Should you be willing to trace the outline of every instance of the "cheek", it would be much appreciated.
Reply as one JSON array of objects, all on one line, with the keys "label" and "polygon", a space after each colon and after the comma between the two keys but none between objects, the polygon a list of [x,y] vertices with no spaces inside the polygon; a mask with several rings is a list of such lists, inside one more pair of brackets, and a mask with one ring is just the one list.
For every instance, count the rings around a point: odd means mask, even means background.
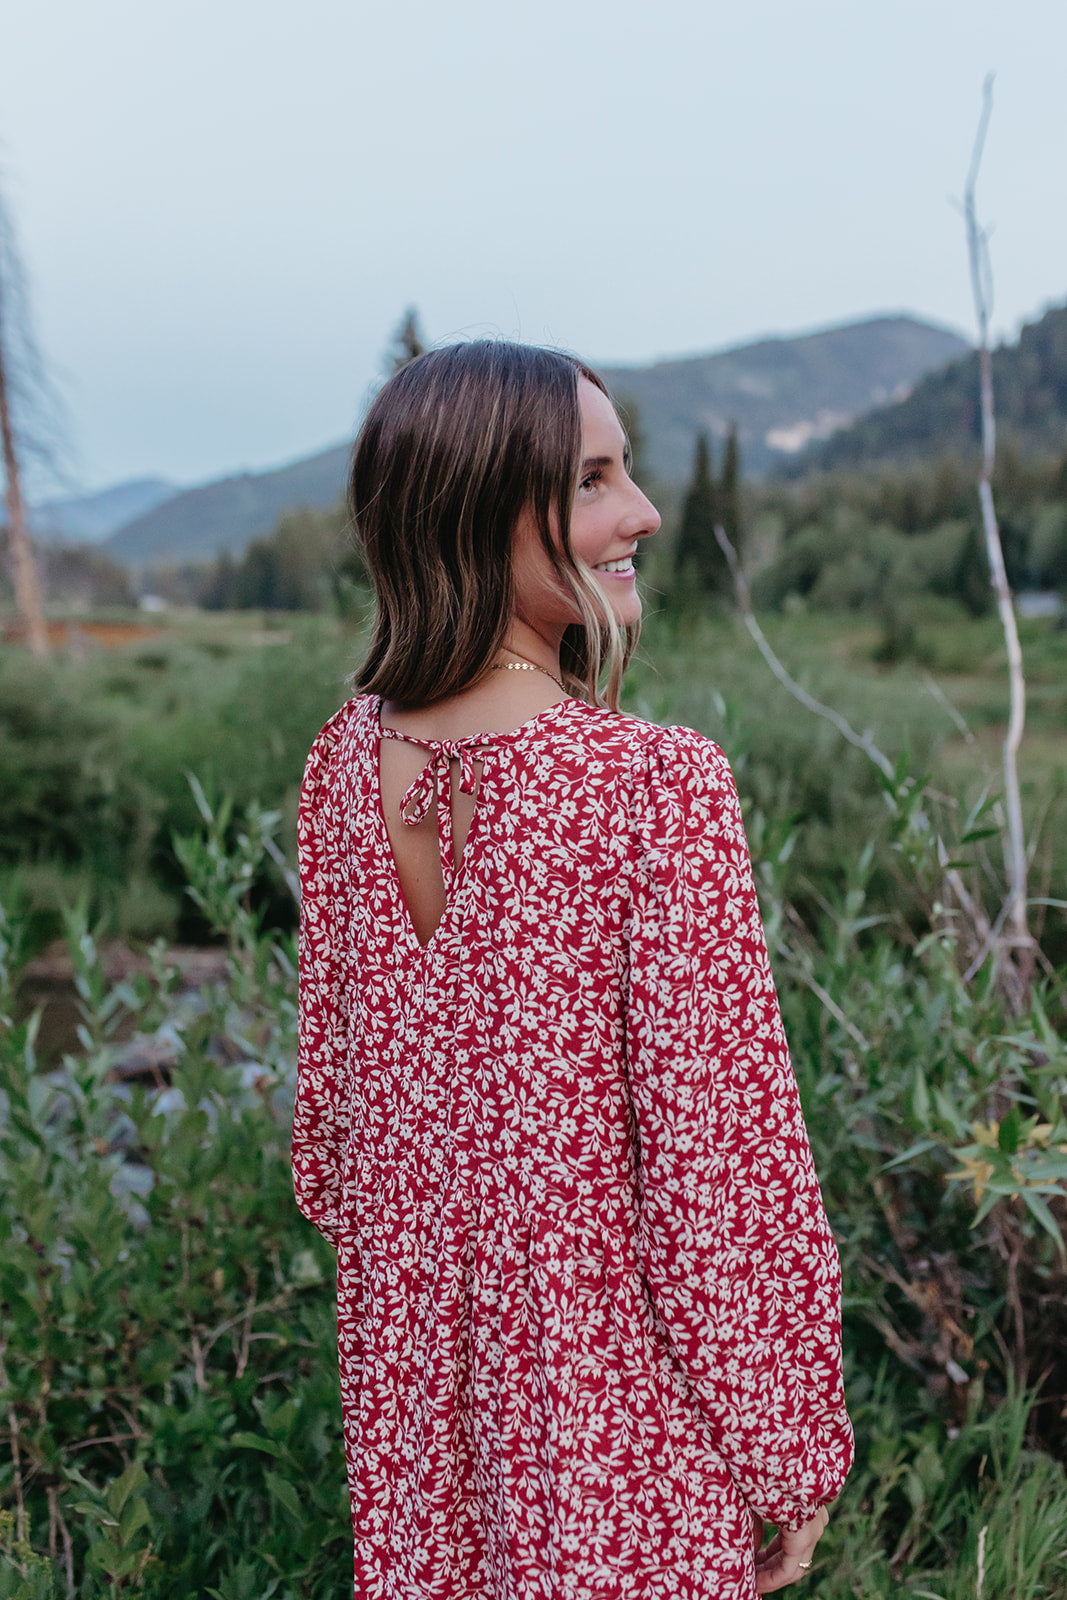
[{"label": "cheek", "polygon": [[607,535],[602,518],[589,509],[583,515],[576,511],[572,519],[570,531],[572,550],[577,557],[594,566],[601,557]]},{"label": "cheek", "polygon": [[514,585],[516,602],[520,610],[542,610],[561,594],[561,588],[549,558],[539,539],[520,544],[513,556]]}]

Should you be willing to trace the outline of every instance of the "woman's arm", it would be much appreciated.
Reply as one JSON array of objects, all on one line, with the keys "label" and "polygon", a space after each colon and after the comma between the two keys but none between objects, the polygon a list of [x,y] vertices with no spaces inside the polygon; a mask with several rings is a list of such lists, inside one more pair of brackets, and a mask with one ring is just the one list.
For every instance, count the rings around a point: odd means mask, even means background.
[{"label": "woman's arm", "polygon": [[307,761],[298,814],[298,851],[301,892],[299,951],[299,1022],[298,1073],[292,1144],[294,1190],[300,1210],[331,1243],[337,1243],[342,1166],[346,1136],[347,1099],[345,1088],[343,1005],[343,954],[338,940],[343,877],[336,847],[336,763],[340,732],[349,710],[343,707],[317,737]]},{"label": "woman's arm", "polygon": [[629,1076],[638,1133],[642,1262],[654,1304],[719,1449],[753,1512],[786,1528],[798,1528],[840,1490],[852,1460],[852,1438],[841,1382],[839,1262],[820,1197],[772,980],[735,786],[726,758],[709,740],[687,728],[671,728],[648,746],[634,774],[633,812],[638,848],[632,915],[627,1034]]}]

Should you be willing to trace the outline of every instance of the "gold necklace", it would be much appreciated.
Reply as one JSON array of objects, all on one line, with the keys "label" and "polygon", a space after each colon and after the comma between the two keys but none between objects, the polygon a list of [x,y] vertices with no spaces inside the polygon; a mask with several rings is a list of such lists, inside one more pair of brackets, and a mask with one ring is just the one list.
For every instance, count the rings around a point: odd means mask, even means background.
[{"label": "gold necklace", "polygon": [[525,658],[521,658],[519,662],[493,663],[491,670],[537,670],[552,678],[566,694],[566,687],[560,679],[535,663],[529,662]]}]

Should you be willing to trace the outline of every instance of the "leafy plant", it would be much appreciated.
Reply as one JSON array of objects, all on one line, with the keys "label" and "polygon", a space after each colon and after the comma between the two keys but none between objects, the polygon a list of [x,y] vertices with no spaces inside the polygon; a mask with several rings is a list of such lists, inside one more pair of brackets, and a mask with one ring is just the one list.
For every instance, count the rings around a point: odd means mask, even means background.
[{"label": "leafy plant", "polygon": [[[78,1049],[51,1073],[37,1069],[33,1017],[15,1025],[10,1014],[17,959],[8,922],[0,1005],[6,1016],[0,1049],[0,1303],[4,1311],[0,1407],[8,1449],[0,1453],[0,1491],[29,1527],[49,1530],[46,1562],[57,1593],[238,1594],[253,1562],[259,1594],[318,1596],[340,1592],[351,1565],[328,1250],[294,1209],[287,1156],[296,1050],[293,937],[262,934],[248,905],[248,885],[269,836],[269,818],[221,858],[223,819],[212,816],[200,848],[183,843],[193,889],[231,943],[225,981],[189,992],[161,946],[152,950],[152,975],[109,987],[83,910],[69,915],[68,938],[82,1014]],[[165,1033],[175,1065],[163,1081],[124,1078],[122,1038],[133,1021],[141,1039]],[[45,1580],[19,1551],[20,1583]]]},{"label": "leafy plant", "polygon": [[[274,839],[283,807],[212,801],[207,783],[186,787],[189,826],[173,847],[198,917],[225,951],[223,977],[191,987],[165,944],[151,945],[145,973],[109,983],[89,902],[68,908],[63,923],[80,1013],[78,1037],[58,1065],[38,1059],[38,1017],[16,1013],[18,973],[29,952],[22,907],[0,919],[0,1492],[0,1597],[205,1594],[215,1600],[325,1600],[350,1586],[351,1539],[342,1442],[329,1250],[294,1209],[287,1159],[295,1057],[295,941],[261,897],[266,877],[286,896],[286,867]],[[975,891],[995,882],[987,803],[938,801],[902,758],[882,784],[858,754],[836,761],[823,737],[767,701],[762,722],[739,710],[739,665],[727,642],[716,646],[736,677],[724,686],[676,672],[668,688],[639,665],[631,689],[638,714],[694,724],[720,737],[739,775],[769,942],[812,1144],[844,1265],[848,1388],[860,1453],[813,1572],[821,1599],[1053,1600],[1067,1590],[1067,1492],[1061,1460],[1067,1289],[1061,1246],[1067,1066],[1058,1032],[1065,1005],[1061,980],[1050,971],[1022,1015],[1010,1018],[944,885],[950,870]],[[142,1056],[171,1064],[134,1071],[139,1044]],[[693,650],[680,633],[677,660]]]}]

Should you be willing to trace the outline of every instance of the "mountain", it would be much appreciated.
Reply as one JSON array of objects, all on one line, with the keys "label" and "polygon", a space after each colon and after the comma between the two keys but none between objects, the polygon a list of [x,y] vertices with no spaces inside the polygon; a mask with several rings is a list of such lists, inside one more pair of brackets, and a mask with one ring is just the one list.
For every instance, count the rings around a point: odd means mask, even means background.
[{"label": "mountain", "polygon": [[904,315],[879,317],[796,337],[776,337],[710,354],[660,362],[646,367],[600,369],[618,401],[636,400],[648,469],[660,482],[685,482],[691,472],[696,434],[702,430],[721,440],[736,422],[746,474],[763,474],[862,413],[910,390],[924,374],[962,355],[969,347],[960,336],[942,327]]},{"label": "mountain", "polygon": [[[689,477],[696,434],[704,430],[721,439],[736,421],[746,473],[764,473],[866,409],[910,388],[924,373],[966,352],[966,342],[946,329],[907,316],[885,316],[792,338],[770,338],[718,352],[639,367],[601,369],[616,398],[637,401],[648,471],[663,483],[682,483]],[[202,560],[226,551],[237,554],[254,539],[270,533],[284,512],[302,507],[324,509],[336,504],[343,492],[349,448],[346,443],[270,472],[234,476],[180,492],[127,522],[103,545],[108,555],[131,565]]]},{"label": "mountain", "polygon": [[29,516],[35,537],[43,542],[95,543],[106,538],[133,518],[141,516],[178,492],[177,486],[160,478],[144,478],[121,483],[87,495],[57,498],[33,507]]},{"label": "mountain", "polygon": [[342,496],[350,446],[343,444],[269,472],[234,476],[189,489],[126,523],[105,542],[104,551],[115,559],[131,565],[206,560],[226,551],[237,555],[253,540],[271,532],[284,512],[298,508],[324,509],[334,506]]},{"label": "mountain", "polygon": [[[975,351],[922,378],[909,396],[860,418],[799,458],[789,475],[808,470],[854,469],[880,462],[901,463],[953,453],[965,459],[978,453],[980,436],[978,355]],[[1011,440],[1022,454],[1061,452],[1067,445],[1067,305],[1050,309],[1036,321],[1023,327],[1015,344],[1003,343],[992,352],[993,387],[999,441]]]}]

